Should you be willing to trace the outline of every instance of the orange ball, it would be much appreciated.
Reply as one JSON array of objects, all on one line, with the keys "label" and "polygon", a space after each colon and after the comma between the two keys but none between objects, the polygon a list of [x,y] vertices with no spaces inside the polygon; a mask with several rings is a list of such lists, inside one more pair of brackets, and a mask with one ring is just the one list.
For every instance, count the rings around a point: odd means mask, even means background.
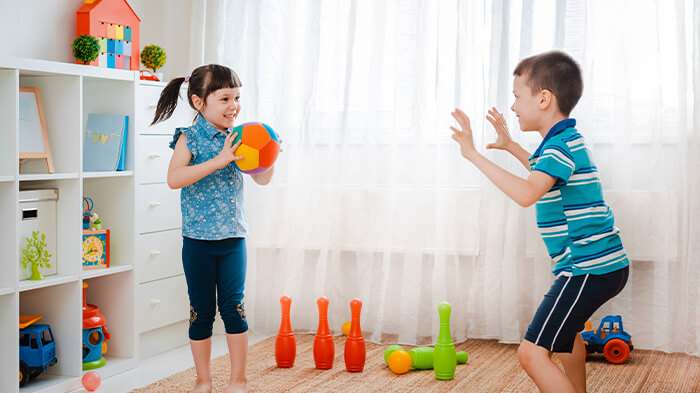
[{"label": "orange ball", "polygon": [[404,374],[411,370],[412,366],[412,360],[410,355],[407,351],[401,350],[397,350],[392,352],[388,359],[388,366],[390,370],[394,373],[398,375]]},{"label": "orange ball", "polygon": [[100,387],[101,383],[101,379],[100,375],[93,371],[91,371],[84,374],[82,378],[82,382],[83,386],[87,391],[91,392],[95,391]]},{"label": "orange ball", "polygon": [[343,334],[343,335],[348,336],[350,331],[351,323],[350,321],[347,321],[342,325],[341,330]]}]

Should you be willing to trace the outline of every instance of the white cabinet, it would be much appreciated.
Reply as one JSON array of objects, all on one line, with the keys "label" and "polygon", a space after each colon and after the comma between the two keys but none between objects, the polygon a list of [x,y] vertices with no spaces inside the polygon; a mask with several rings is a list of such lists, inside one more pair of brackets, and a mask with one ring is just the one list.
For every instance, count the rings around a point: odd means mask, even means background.
[{"label": "white cabinet", "polygon": [[165,85],[161,83],[141,82],[136,88],[136,136],[137,140],[136,169],[136,223],[137,245],[136,256],[140,321],[138,329],[142,339],[149,342],[140,346],[139,352],[141,356],[148,356],[166,351],[182,344],[182,340],[172,340],[173,332],[180,329],[181,337],[187,337],[186,322],[189,317],[189,303],[186,284],[182,268],[181,251],[182,245],[180,203],[180,191],[170,189],[166,182],[167,170],[172,151],[169,146],[176,127],[186,127],[191,125],[195,114],[185,98],[186,90],[182,88],[179,102],[170,119],[151,126],[157,102]]}]

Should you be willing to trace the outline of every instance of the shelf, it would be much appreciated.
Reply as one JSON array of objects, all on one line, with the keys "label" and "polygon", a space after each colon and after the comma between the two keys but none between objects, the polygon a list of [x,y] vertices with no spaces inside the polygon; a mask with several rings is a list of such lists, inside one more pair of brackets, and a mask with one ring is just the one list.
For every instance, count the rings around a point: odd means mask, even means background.
[{"label": "shelf", "polygon": [[30,59],[11,56],[0,56],[0,68],[20,69],[21,75],[36,76],[70,75],[128,81],[136,81],[138,73],[135,71],[112,69],[101,67],[35,59]]},{"label": "shelf", "polygon": [[84,270],[82,273],[82,279],[88,279],[105,276],[116,274],[133,270],[133,265],[118,265],[116,266],[112,266],[106,269],[102,269]]},{"label": "shelf", "polygon": [[7,294],[11,294],[15,293],[15,289],[14,288],[10,288],[0,287],[0,296],[7,295]]},{"label": "shelf", "polygon": [[0,176],[0,182],[12,182],[16,179],[15,178],[14,176]]},{"label": "shelf", "polygon": [[47,173],[40,174],[20,174],[19,179],[21,181],[37,181],[56,180],[77,179],[79,174],[75,173],[55,173],[51,174]]},{"label": "shelf", "polygon": [[79,380],[77,377],[58,376],[42,373],[37,379],[33,380],[24,387],[19,390],[20,393],[50,393],[71,391],[71,390]]},{"label": "shelf", "polygon": [[[105,356],[107,362],[105,366],[91,371],[97,372],[101,377],[103,381],[107,378],[124,373],[137,367],[138,361],[136,358],[123,358],[119,357]],[[84,371],[83,374],[84,374],[89,371]]]},{"label": "shelf", "polygon": [[50,276],[46,277],[42,280],[35,281],[31,280],[24,280],[19,282],[19,292],[22,292],[42,288],[50,287],[72,282],[77,281],[78,277],[74,275],[60,276]]},{"label": "shelf", "polygon": [[133,171],[130,170],[126,171],[118,171],[96,172],[83,172],[83,178],[88,179],[95,178],[99,178],[122,177],[128,177],[133,176]]}]

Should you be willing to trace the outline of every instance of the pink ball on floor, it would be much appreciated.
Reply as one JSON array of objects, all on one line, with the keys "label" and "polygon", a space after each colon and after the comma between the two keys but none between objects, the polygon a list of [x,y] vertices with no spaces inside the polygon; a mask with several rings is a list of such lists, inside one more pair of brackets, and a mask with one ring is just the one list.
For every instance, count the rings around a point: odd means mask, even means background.
[{"label": "pink ball on floor", "polygon": [[90,392],[96,391],[100,386],[101,382],[101,378],[99,374],[93,371],[91,371],[84,374],[82,378],[82,383],[85,389]]}]

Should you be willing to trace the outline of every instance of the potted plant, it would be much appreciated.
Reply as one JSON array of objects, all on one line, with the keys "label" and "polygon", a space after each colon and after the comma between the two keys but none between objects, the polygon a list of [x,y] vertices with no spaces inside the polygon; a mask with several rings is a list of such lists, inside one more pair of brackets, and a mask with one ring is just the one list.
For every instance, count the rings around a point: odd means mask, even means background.
[{"label": "potted plant", "polygon": [[46,234],[35,230],[32,233],[31,237],[27,237],[26,241],[21,253],[21,263],[24,270],[31,265],[31,275],[30,280],[39,280],[43,279],[40,268],[50,268],[51,266],[50,259],[52,255],[47,249]]},{"label": "potted plant", "polygon": [[167,56],[164,50],[159,45],[149,44],[144,47],[140,55],[141,61],[144,66],[152,71],[151,75],[144,75],[142,71],[141,79],[162,81],[163,77],[162,73],[156,71],[165,65]]},{"label": "potted plant", "polygon": [[97,59],[100,49],[100,45],[98,39],[90,35],[81,35],[73,41],[72,45],[73,53],[74,57],[83,64],[88,64]]}]

